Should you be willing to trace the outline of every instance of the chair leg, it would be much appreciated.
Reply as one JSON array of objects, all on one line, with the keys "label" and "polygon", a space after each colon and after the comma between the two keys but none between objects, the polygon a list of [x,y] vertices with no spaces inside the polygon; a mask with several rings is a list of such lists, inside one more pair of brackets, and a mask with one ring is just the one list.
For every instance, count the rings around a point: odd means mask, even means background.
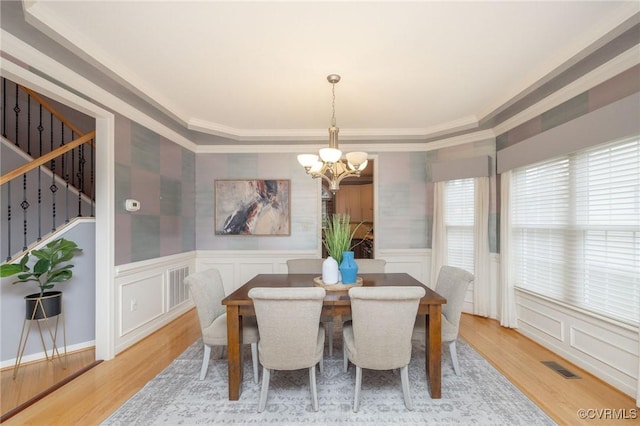
[{"label": "chair leg", "polygon": [[262,385],[259,402],[258,408],[258,412],[264,411],[266,404],[268,390],[270,378],[270,370],[263,366],[263,370]]},{"label": "chair leg", "polygon": [[408,365],[401,368],[401,379],[405,405],[408,410],[413,410],[411,394],[410,393],[410,389],[408,373]]},{"label": "chair leg", "polygon": [[309,376],[310,386],[312,401],[312,406],[314,411],[318,411],[319,410],[318,403],[318,398],[317,393],[316,382],[315,365],[310,368],[309,369]]},{"label": "chair leg", "polygon": [[257,343],[252,343],[251,346],[252,358],[254,381],[257,385],[259,382],[259,370],[258,359],[259,361],[258,354],[258,347]]},{"label": "chair leg", "polygon": [[333,352],[333,333],[334,335],[333,329],[334,331],[333,325],[333,321],[326,321],[325,324],[325,328],[327,335],[328,342],[329,348],[329,356],[332,356]]},{"label": "chair leg", "polygon": [[[324,358],[322,354],[320,361],[319,362],[319,370],[322,375],[324,368],[323,363],[324,365]],[[315,369],[315,366],[314,367]]]},{"label": "chair leg", "polygon": [[346,347],[343,343],[343,372],[345,372],[345,374],[348,370],[348,359],[347,354]]},{"label": "chair leg", "polygon": [[200,375],[199,380],[204,380],[204,379],[206,375],[210,358],[211,352],[211,346],[204,344],[204,353],[203,358]]},{"label": "chair leg", "polygon": [[356,366],[356,381],[355,386],[354,399],[353,412],[358,412],[360,399],[360,395],[362,378],[362,368],[358,366]]},{"label": "chair leg", "polygon": [[449,348],[454,371],[456,375],[460,375],[460,369],[457,357],[456,342],[454,339],[453,341],[449,342]]}]

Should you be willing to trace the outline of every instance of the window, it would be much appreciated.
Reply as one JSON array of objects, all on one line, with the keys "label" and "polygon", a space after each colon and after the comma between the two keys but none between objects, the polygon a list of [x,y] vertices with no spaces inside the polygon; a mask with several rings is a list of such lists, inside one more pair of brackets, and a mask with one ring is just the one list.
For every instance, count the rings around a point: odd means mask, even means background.
[{"label": "window", "polygon": [[447,181],[445,189],[445,221],[447,240],[447,264],[453,266],[459,267],[468,271],[474,272],[474,221],[475,213],[474,202],[475,180],[472,178]]},{"label": "window", "polygon": [[515,286],[609,317],[634,324],[640,321],[640,139],[602,145],[565,156],[515,170],[512,179],[512,214]]}]

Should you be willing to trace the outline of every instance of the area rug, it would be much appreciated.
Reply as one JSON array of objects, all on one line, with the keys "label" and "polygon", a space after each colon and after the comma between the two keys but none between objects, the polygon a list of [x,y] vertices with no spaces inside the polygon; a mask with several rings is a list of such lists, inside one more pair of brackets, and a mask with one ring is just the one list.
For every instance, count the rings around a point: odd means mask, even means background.
[{"label": "area rug", "polygon": [[355,369],[351,364],[348,373],[342,372],[342,351],[338,340],[332,357],[325,357],[323,374],[317,373],[319,412],[312,411],[307,370],[291,371],[274,371],[271,377],[266,409],[261,413],[256,412],[261,384],[254,384],[249,347],[245,344],[242,392],[239,401],[228,401],[226,360],[212,356],[207,376],[203,381],[198,380],[203,352],[202,341],[197,341],[101,424],[106,425],[188,425],[205,424],[250,425],[274,424],[283,425],[335,425],[339,424],[372,425],[406,424],[411,425],[554,425],[554,421],[465,342],[460,339],[457,343],[461,375],[455,376],[447,351],[443,351],[442,382],[442,399],[431,400],[426,387],[424,348],[415,344],[409,370],[414,411],[408,411],[404,404],[399,372],[363,370],[360,408],[356,414],[352,411]]}]

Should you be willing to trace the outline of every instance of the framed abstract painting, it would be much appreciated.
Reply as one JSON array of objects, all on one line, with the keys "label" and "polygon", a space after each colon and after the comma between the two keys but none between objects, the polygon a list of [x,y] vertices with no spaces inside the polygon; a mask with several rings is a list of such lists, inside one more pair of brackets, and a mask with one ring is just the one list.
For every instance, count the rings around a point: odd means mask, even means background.
[{"label": "framed abstract painting", "polygon": [[247,179],[243,180],[216,180],[214,184],[215,188],[215,235],[285,236],[290,235],[291,222],[290,217],[290,180],[283,180]]}]

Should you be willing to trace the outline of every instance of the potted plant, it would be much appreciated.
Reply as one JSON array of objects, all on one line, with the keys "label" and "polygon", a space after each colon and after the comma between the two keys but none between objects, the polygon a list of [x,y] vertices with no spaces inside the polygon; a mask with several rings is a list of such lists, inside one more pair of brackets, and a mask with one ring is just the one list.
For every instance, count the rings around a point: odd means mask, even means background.
[{"label": "potted plant", "polygon": [[[348,214],[334,214],[328,222],[324,234],[323,243],[327,250],[329,257],[326,261],[328,269],[333,270],[334,266],[330,259],[335,259],[335,268],[338,268],[342,275],[342,284],[348,284],[356,282],[357,269],[357,265],[354,260],[353,253],[352,239],[362,222],[357,225],[353,230],[351,230],[350,217]],[[333,275],[329,274],[329,283],[325,278],[325,265],[323,262],[323,281],[327,284],[333,284],[337,283],[338,279],[333,282]]]},{"label": "potted plant", "polygon": [[[73,276],[72,269],[74,265],[70,262],[76,254],[82,251],[75,242],[63,238],[59,238],[46,244],[43,248],[31,250],[24,255],[18,263],[0,265],[0,277],[4,278],[10,276],[17,275],[17,279],[12,284],[31,282],[35,282],[39,289],[39,293],[35,293],[25,296],[26,306],[26,318],[31,320],[52,317],[61,314],[61,301],[62,291],[46,291],[53,288],[56,284],[67,281]],[[28,265],[31,255],[37,259],[33,266]]]}]

